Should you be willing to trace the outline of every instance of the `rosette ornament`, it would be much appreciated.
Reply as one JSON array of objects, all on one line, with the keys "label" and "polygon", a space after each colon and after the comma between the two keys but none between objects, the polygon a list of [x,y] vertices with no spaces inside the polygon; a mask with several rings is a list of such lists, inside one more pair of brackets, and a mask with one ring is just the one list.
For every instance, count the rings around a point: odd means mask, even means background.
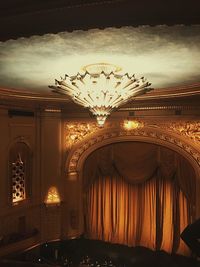
[{"label": "rosette ornament", "polygon": [[136,96],[144,94],[148,91],[153,90],[148,86],[152,85],[143,77],[138,79],[133,75],[125,74],[121,74],[121,68],[117,66],[111,64],[101,63],[94,64],[88,65],[82,68],[82,72],[78,72],[76,76],[71,76],[65,75],[65,77],[60,80],[55,80],[55,86],[49,86],[53,92],[66,95],[72,99],[76,103],[80,105],[89,109],[92,114],[96,117],[98,125],[101,127],[104,125],[106,119],[110,114],[114,110],[134,99]]}]

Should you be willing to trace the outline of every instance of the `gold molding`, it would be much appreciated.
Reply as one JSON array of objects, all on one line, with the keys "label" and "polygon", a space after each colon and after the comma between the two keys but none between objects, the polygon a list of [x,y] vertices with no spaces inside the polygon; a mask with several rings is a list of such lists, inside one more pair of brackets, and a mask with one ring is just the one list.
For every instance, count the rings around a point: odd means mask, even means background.
[{"label": "gold molding", "polygon": [[[68,150],[69,149],[74,145],[78,143],[83,140],[90,135],[96,133],[96,132],[104,130],[104,128],[101,128],[97,126],[96,122],[92,122],[88,123],[84,122],[74,122],[72,123],[66,123],[65,128],[65,146]],[[127,131],[144,127],[145,123],[143,121],[135,119],[133,120],[129,120],[129,119],[123,121],[119,123],[112,123],[106,122],[106,128],[118,127],[123,128]],[[130,127],[126,127],[127,122],[131,123]]]},{"label": "gold molding", "polygon": [[57,113],[61,113],[61,109],[53,109],[47,108],[43,111],[48,112]]},{"label": "gold molding", "polygon": [[[157,123],[159,122],[150,123],[144,122],[143,127],[134,129],[129,131],[122,128],[122,123],[113,123],[109,125],[107,123],[107,129],[102,132],[97,131],[95,135],[88,138],[87,134],[83,136],[82,141],[86,138],[85,142],[80,145],[75,151],[72,155],[69,162],[68,172],[75,172],[77,169],[78,160],[85,151],[94,145],[101,142],[112,138],[132,136],[141,136],[149,138],[157,139],[165,142],[170,143],[182,149],[186,152],[190,154],[192,157],[198,164],[200,167],[200,151],[193,147],[188,140],[188,136],[192,142],[195,143],[200,141],[200,122],[196,121],[191,122],[187,122],[183,121],[184,122],[171,122]],[[182,139],[172,133],[178,134],[182,136],[187,139],[185,143]]]},{"label": "gold molding", "polygon": [[196,109],[200,109],[200,106],[194,106],[190,105],[192,106],[187,105],[183,106],[185,105],[168,105],[166,106],[147,106],[135,107],[119,108],[118,111],[133,111],[150,110],[187,110]]},{"label": "gold molding", "polygon": [[66,147],[71,148],[75,144],[85,139],[90,134],[107,129],[115,128],[119,128],[124,129],[128,131],[133,130],[144,127],[162,128],[163,129],[174,132],[185,137],[189,138],[196,143],[200,141],[200,121],[171,121],[165,121],[167,122],[157,121],[153,120],[149,121],[138,119],[137,118],[129,121],[133,121],[136,126],[131,129],[125,129],[124,124],[127,120],[122,121],[118,122],[107,122],[104,128],[100,128],[94,123],[79,122],[75,122],[68,124],[66,123],[65,129],[66,131],[65,133]]},{"label": "gold molding", "polygon": [[[136,103],[138,100],[157,99],[162,99],[178,97],[192,96],[196,95],[200,95],[200,83],[195,83],[197,84],[193,84],[184,86],[173,87],[167,88],[158,88],[148,93],[143,96],[139,96],[135,98]],[[5,99],[10,100],[12,99],[17,100],[28,100],[39,101],[43,101],[47,102],[48,101],[65,102],[65,103],[70,101],[65,97],[55,96],[50,94],[39,93],[35,93],[21,90],[4,88],[0,87],[0,95],[1,99]]]},{"label": "gold molding", "polygon": [[200,121],[196,121],[192,122],[187,121],[185,122],[177,122],[171,123],[168,125],[167,126],[168,129],[173,131],[177,133],[182,135],[183,136],[188,137],[195,142],[200,142]]},{"label": "gold molding", "polygon": [[65,145],[68,149],[72,147],[72,145],[73,145],[81,141],[87,136],[101,129],[97,126],[96,122],[89,123],[83,122],[74,122],[72,123],[66,123],[65,128]]}]

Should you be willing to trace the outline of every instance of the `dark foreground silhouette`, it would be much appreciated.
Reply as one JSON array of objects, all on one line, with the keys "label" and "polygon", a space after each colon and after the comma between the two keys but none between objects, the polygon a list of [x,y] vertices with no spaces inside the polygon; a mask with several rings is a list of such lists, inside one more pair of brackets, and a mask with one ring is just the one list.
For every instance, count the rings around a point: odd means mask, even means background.
[{"label": "dark foreground silhouette", "polygon": [[77,238],[79,239],[66,240],[48,243],[46,243],[33,249],[20,254],[12,256],[0,263],[0,266],[48,266],[87,267],[152,267],[200,267],[200,262],[193,258],[190,258],[175,254],[169,254],[163,251],[153,251],[144,247],[128,247],[124,245],[112,244],[102,241],[90,240],[83,238]]}]

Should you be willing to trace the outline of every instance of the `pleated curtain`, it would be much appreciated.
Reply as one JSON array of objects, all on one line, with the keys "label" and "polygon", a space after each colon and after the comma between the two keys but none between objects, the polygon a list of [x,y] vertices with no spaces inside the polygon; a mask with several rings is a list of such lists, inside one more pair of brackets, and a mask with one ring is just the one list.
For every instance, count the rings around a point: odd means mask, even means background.
[{"label": "pleated curtain", "polygon": [[173,151],[156,145],[136,142],[126,142],[110,145],[102,148],[90,155],[85,164],[84,173],[83,186],[85,194],[84,212],[85,220],[85,233],[88,238],[107,241],[113,243],[124,244],[130,246],[141,246],[149,248],[153,250],[163,250],[170,253],[177,253],[185,255],[189,255],[190,251],[180,238],[180,234],[183,230],[193,219],[193,213],[195,205],[195,179],[194,172],[190,165],[184,158]]}]

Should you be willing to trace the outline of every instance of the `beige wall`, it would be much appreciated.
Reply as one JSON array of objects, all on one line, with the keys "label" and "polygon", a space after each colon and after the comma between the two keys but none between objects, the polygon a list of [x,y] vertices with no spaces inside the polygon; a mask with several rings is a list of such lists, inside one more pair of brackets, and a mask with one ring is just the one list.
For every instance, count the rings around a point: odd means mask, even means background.
[{"label": "beige wall", "polygon": [[[18,227],[19,217],[26,216],[26,227],[27,231],[32,231],[32,229],[36,228],[40,231],[41,226],[40,217],[40,198],[38,190],[38,187],[40,183],[40,177],[38,177],[36,169],[37,169],[37,156],[35,152],[37,147],[36,128],[37,122],[35,117],[9,117],[7,109],[0,109],[0,125],[1,131],[0,146],[1,150],[0,155],[0,168],[1,172],[0,183],[0,194],[1,198],[0,205],[0,235],[5,236],[10,234],[14,232],[18,232]],[[18,205],[13,206],[10,202],[9,195],[10,188],[8,171],[9,153],[9,149],[14,143],[19,141],[26,142],[30,147],[32,154],[32,170],[31,185],[32,189],[31,198]]]},{"label": "beige wall", "polygon": [[[5,236],[18,231],[18,223],[19,217],[26,216],[26,225],[27,231],[37,228],[39,230],[39,234],[37,238],[34,242],[42,242],[48,240],[60,239],[61,235],[62,223],[61,224],[62,211],[62,206],[51,207],[47,207],[44,205],[44,201],[50,186],[57,186],[62,201],[64,197],[63,177],[61,173],[62,157],[62,151],[61,147],[62,143],[61,136],[61,118],[60,113],[36,112],[34,117],[17,116],[9,117],[7,108],[0,108],[0,133],[1,131],[0,146],[1,150],[0,155],[0,168],[1,172],[0,177],[0,236]],[[31,149],[32,159],[31,194],[29,199],[13,206],[8,197],[10,188],[9,184],[8,165],[10,147],[17,141],[21,141],[27,143]],[[67,235],[67,230],[64,231]]]},{"label": "beige wall", "polygon": [[[41,114],[41,151],[41,158],[40,162],[41,174],[41,187],[40,185],[41,201],[44,203],[48,190],[52,186],[56,186],[60,194],[62,188],[61,163],[61,120],[60,113],[52,113],[45,112]],[[49,240],[56,239],[60,238],[61,234],[61,230],[60,211],[61,207],[56,208],[49,207],[47,208],[43,205],[41,217],[42,221],[42,230],[41,228],[42,236],[42,240]]]}]

